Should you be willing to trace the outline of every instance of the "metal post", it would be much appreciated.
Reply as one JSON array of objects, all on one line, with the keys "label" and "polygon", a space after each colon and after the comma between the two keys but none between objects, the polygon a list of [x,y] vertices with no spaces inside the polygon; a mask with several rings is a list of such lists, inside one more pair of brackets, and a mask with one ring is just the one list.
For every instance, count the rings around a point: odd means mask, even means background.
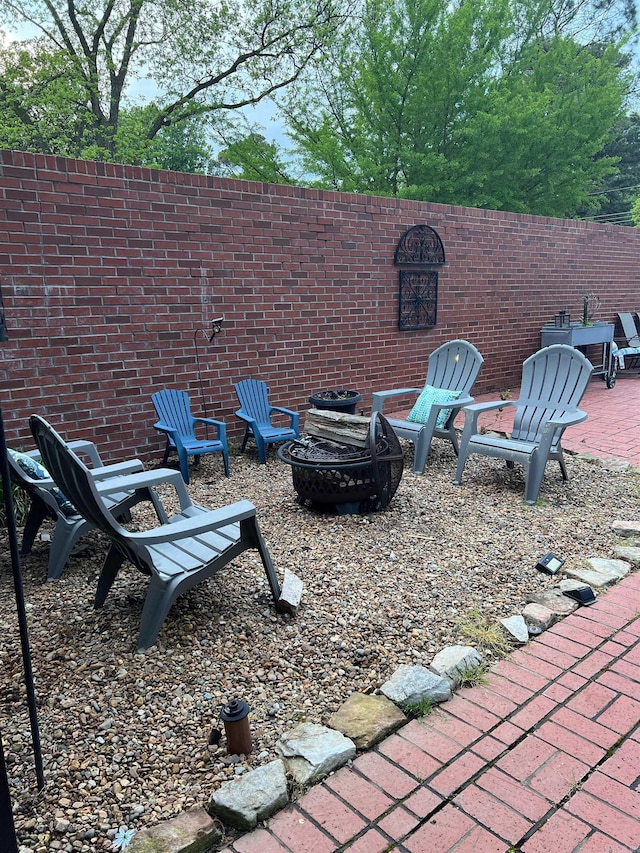
[{"label": "metal post", "polygon": [[3,749],[2,744],[2,739],[0,734],[0,850],[7,853],[18,853],[18,848],[13,819],[10,794]]},{"label": "metal post", "polygon": [[0,407],[0,470],[12,567],[21,644],[29,713],[38,791],[44,787],[44,778],[33,675],[31,660],[20,562],[11,489],[11,482],[8,465],[6,443],[2,412]]}]

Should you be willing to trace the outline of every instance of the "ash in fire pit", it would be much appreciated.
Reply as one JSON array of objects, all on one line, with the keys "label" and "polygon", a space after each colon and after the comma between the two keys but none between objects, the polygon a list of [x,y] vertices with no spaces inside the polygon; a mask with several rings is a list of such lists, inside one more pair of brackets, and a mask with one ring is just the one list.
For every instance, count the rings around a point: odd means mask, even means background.
[{"label": "ash in fire pit", "polygon": [[[279,457],[292,467],[293,484],[301,504],[307,501],[313,505],[333,506],[339,514],[366,512],[384,508],[388,505],[400,482],[403,471],[403,456],[399,440],[387,420],[379,413],[373,413],[364,447],[358,447],[314,435],[305,435],[280,447],[278,452]],[[341,419],[344,423],[350,416],[341,415]],[[364,418],[354,418],[353,422],[363,422]]]}]

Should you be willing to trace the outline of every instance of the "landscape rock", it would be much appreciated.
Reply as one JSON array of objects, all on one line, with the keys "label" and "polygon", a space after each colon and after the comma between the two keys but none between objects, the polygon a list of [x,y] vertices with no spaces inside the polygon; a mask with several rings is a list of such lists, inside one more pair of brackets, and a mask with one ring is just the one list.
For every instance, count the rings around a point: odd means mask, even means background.
[{"label": "landscape rock", "polygon": [[303,581],[291,571],[285,567],[283,582],[281,588],[281,594],[278,603],[278,610],[281,612],[289,612],[292,616],[297,614],[301,599],[303,590]]},{"label": "landscape rock", "polygon": [[640,537],[640,522],[636,522],[617,520],[611,524],[611,530],[620,537],[625,538]]},{"label": "landscape rock", "polygon": [[528,603],[522,611],[522,615],[527,625],[542,630],[547,630],[557,620],[557,616],[546,605],[535,603]]},{"label": "landscape rock", "polygon": [[640,547],[628,545],[627,546],[619,545],[614,547],[615,556],[621,560],[629,563],[633,566],[636,567],[640,565]]},{"label": "landscape rock", "polygon": [[329,720],[329,726],[339,731],[353,741],[358,749],[365,749],[369,748],[400,727],[407,719],[400,709],[391,701],[382,695],[363,694],[354,692]]},{"label": "landscape rock", "polygon": [[283,760],[287,770],[301,785],[309,785],[322,778],[332,771],[342,766],[354,757],[356,750],[355,743],[340,732],[326,727],[310,723],[304,723],[291,731],[283,734],[276,744],[276,750]]},{"label": "landscape rock", "polygon": [[425,700],[433,704],[440,703],[451,698],[451,688],[448,679],[434,673],[422,666],[402,664],[395,671],[389,680],[380,687],[380,691],[389,699],[399,705],[417,705]]},{"label": "landscape rock", "polygon": [[464,672],[481,664],[483,659],[481,654],[473,647],[469,646],[455,645],[446,647],[436,654],[429,667],[432,671],[448,680],[453,691],[459,685],[461,676]]},{"label": "landscape rock", "polygon": [[500,622],[507,631],[518,643],[523,644],[527,643],[529,639],[529,632],[524,617],[520,614],[501,619]]},{"label": "landscape rock", "polygon": [[206,853],[221,840],[221,833],[216,823],[203,807],[196,806],[178,815],[173,819],[165,821],[151,827],[143,829],[136,833],[127,849],[128,853]]},{"label": "landscape rock", "polygon": [[561,618],[575,611],[579,605],[576,602],[564,596],[559,588],[551,588],[538,592],[531,593],[526,595],[527,602],[541,605],[548,609],[556,618]]},{"label": "landscape rock", "polygon": [[615,583],[628,574],[630,570],[630,565],[624,561],[611,559],[597,558],[589,558],[588,563],[592,567],[588,569],[582,568],[570,568],[564,567],[564,571],[567,576],[579,580],[592,587],[604,587]]},{"label": "landscape rock", "polygon": [[265,765],[249,772],[235,780],[225,783],[213,795],[210,802],[210,811],[227,823],[245,830],[253,829],[258,822],[267,818],[275,811],[288,803],[287,781],[284,764],[279,758]]}]

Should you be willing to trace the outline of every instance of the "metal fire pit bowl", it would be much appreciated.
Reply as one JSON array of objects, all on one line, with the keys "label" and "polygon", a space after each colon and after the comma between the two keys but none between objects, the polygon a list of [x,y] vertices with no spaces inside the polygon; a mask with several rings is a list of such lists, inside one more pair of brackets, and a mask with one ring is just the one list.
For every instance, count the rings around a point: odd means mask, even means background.
[{"label": "metal fire pit bowl", "polygon": [[385,417],[377,412],[372,415],[367,444],[363,449],[308,435],[304,435],[301,439],[288,442],[279,448],[277,456],[292,467],[293,485],[300,503],[307,501],[314,505],[329,506],[333,505],[339,514],[365,512],[386,508],[398,488],[403,472],[403,454],[398,438]]}]

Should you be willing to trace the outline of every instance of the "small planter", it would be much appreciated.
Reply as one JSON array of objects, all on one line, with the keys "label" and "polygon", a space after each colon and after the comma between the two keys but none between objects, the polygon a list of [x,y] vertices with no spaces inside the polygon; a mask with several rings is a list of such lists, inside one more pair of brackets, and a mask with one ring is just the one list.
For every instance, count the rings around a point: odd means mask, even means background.
[{"label": "small planter", "polygon": [[309,398],[309,402],[313,408],[328,410],[350,414],[355,414],[357,404],[363,401],[362,395],[356,391],[346,390],[339,390],[335,391],[322,391],[312,394]]}]

